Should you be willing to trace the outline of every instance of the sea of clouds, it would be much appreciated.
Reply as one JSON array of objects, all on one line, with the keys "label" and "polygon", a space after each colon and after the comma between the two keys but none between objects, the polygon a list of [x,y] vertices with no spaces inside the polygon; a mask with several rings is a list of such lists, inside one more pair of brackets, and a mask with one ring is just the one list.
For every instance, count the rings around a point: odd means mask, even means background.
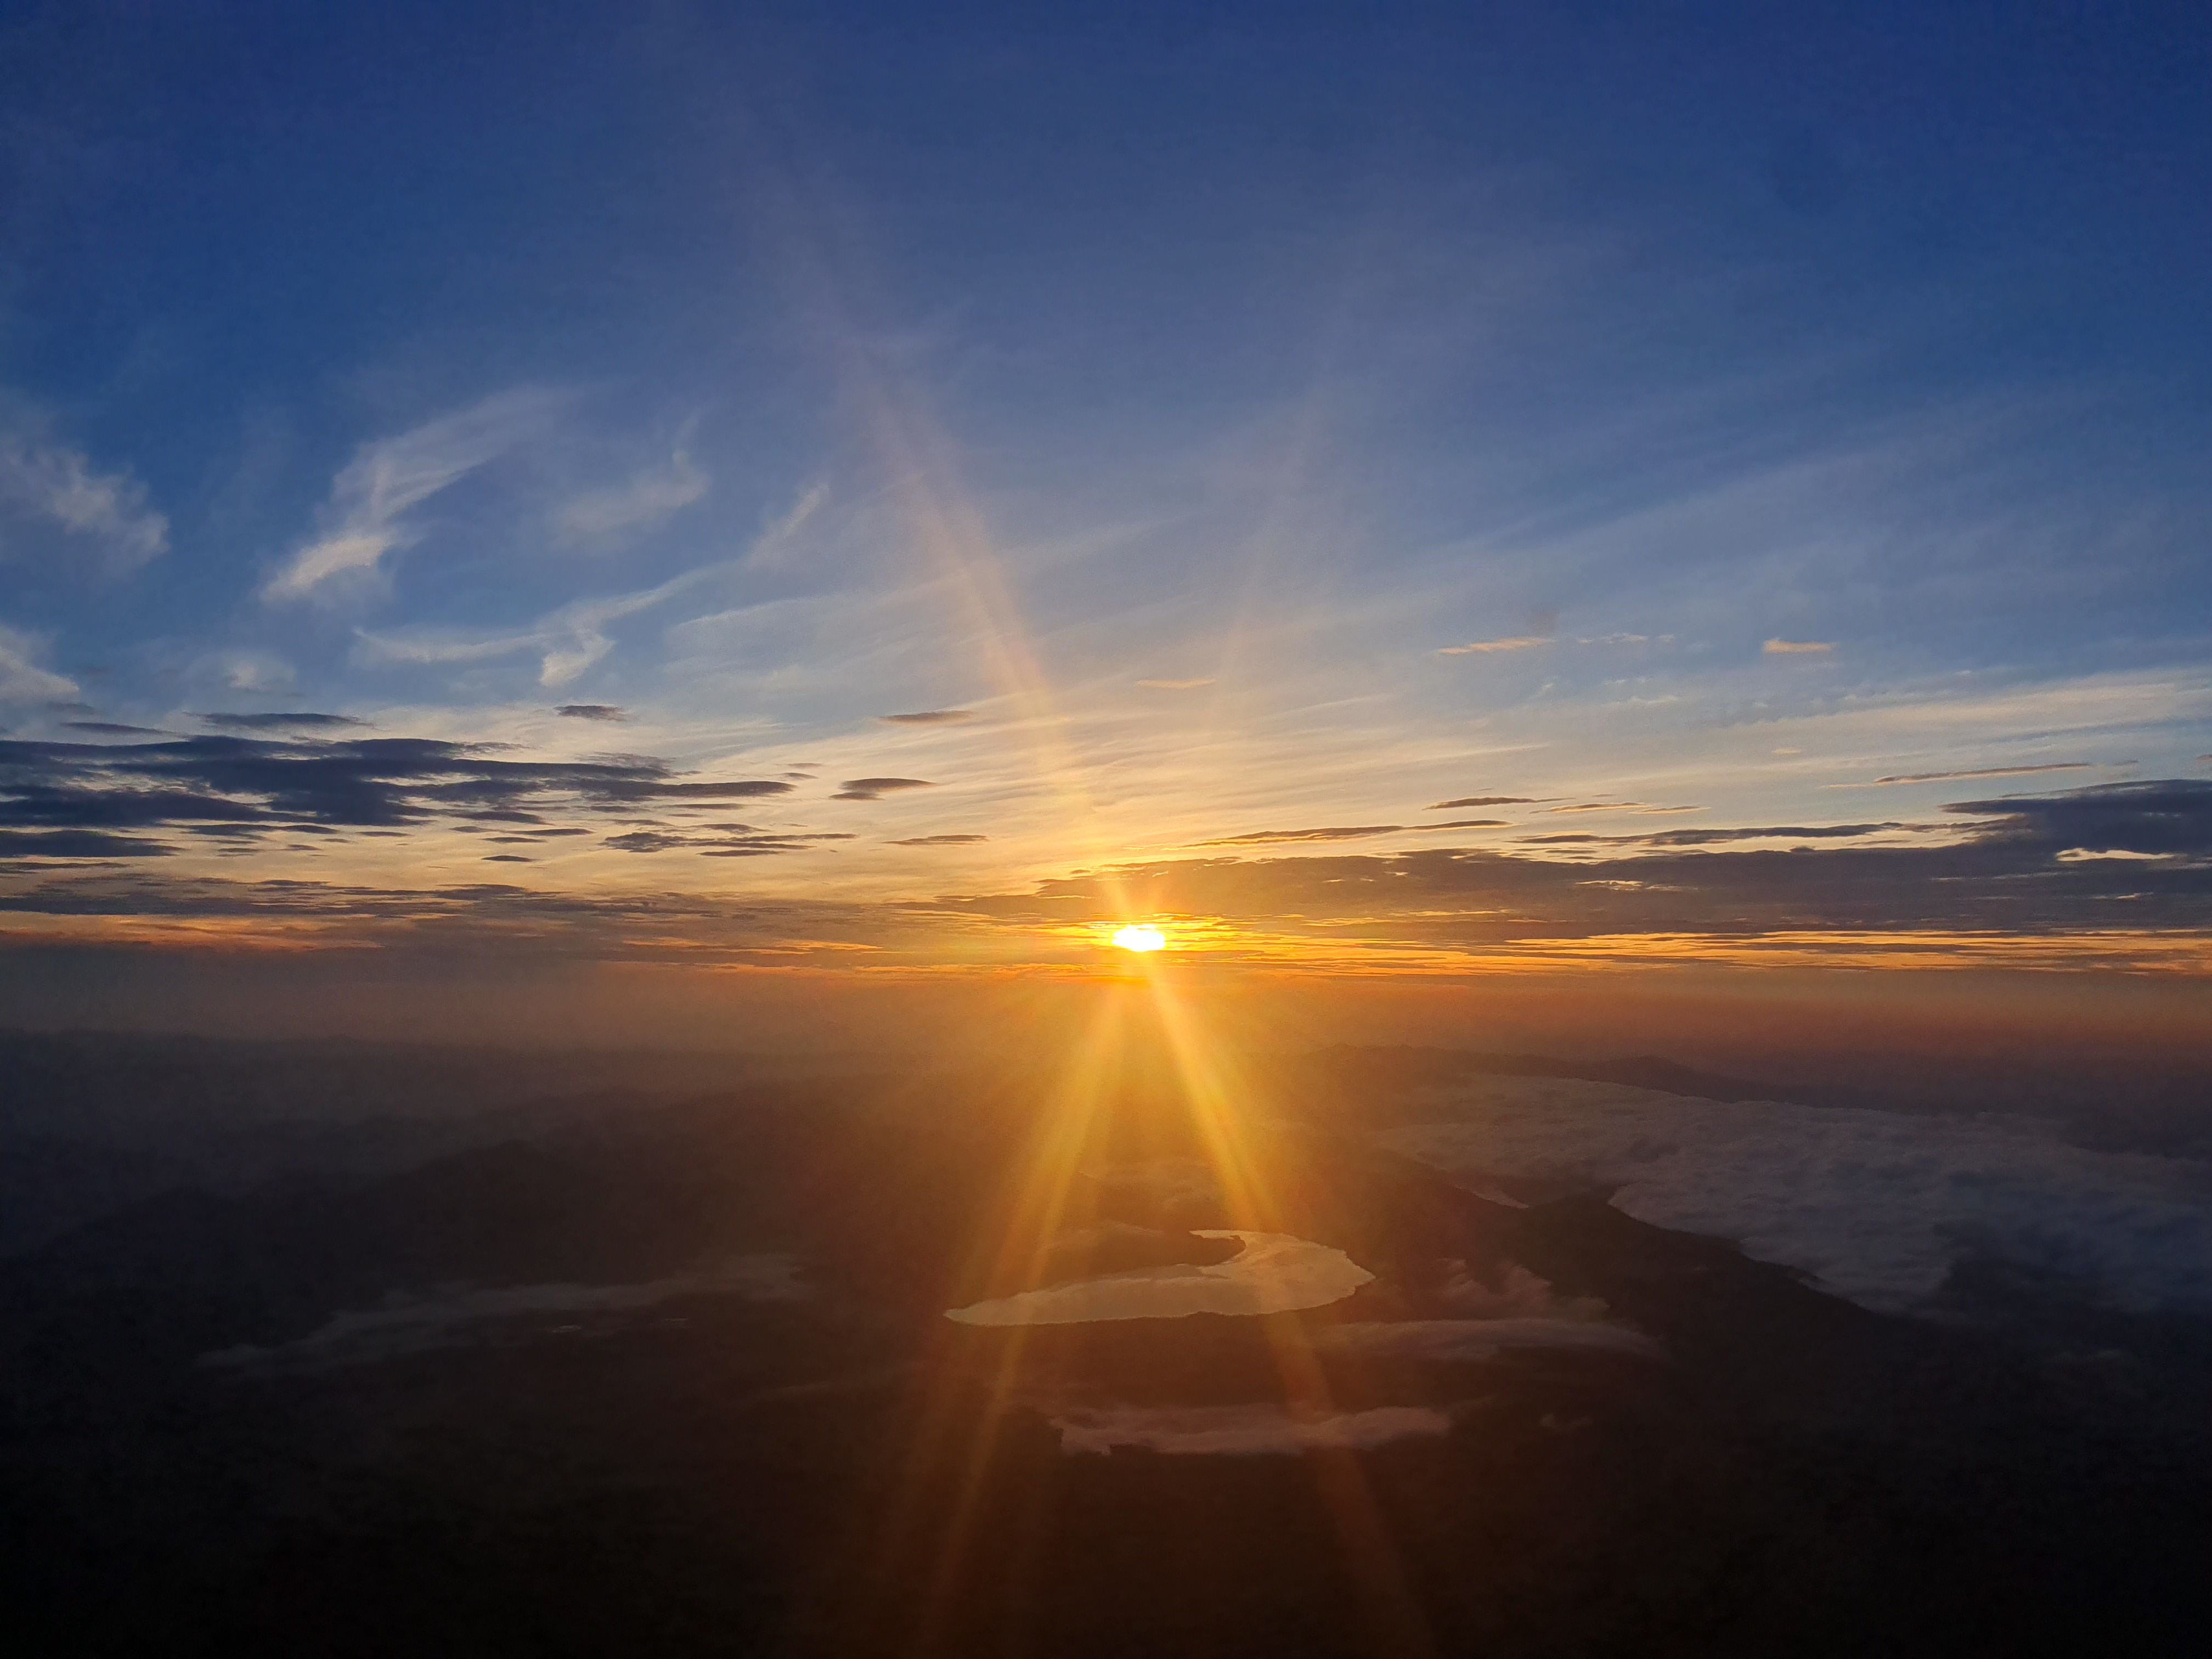
[{"label": "sea of clouds", "polygon": [[1197,1237],[1238,1239],[1243,1249],[1231,1261],[1208,1264],[1175,1264],[1093,1277],[984,1301],[949,1311],[946,1316],[960,1323],[985,1326],[1042,1325],[1141,1318],[1176,1318],[1204,1312],[1243,1316],[1319,1308],[1347,1297],[1374,1276],[1338,1249],[1287,1235],[1254,1231],[1199,1230]]},{"label": "sea of clouds", "polygon": [[1382,1132],[1382,1143],[1493,1194],[1499,1177],[1561,1178],[1613,1189],[1612,1201],[1626,1213],[1659,1226],[1736,1239],[1750,1256],[1808,1270],[1824,1288],[1873,1308],[1904,1311],[1925,1305],[1962,1259],[1989,1257],[2063,1276],[2081,1294],[2123,1309],[2212,1310],[2212,1169],[2197,1160],[2088,1151],[2066,1144],[2051,1124],[2017,1117],[1921,1115],[1759,1102],[1718,1103],[1601,1083],[1547,1079],[1496,1079],[1434,1093],[1436,1121]]},{"label": "sea of clouds", "polygon": [[465,1341],[473,1331],[555,1316],[623,1315],[686,1297],[732,1297],[752,1301],[791,1301],[807,1296],[796,1258],[780,1252],[734,1257],[695,1273],[638,1283],[601,1285],[548,1283],[502,1286],[452,1285],[427,1295],[392,1294],[377,1307],[337,1312],[305,1337],[270,1346],[244,1345],[200,1355],[201,1364],[241,1370],[313,1370],[374,1362]]}]

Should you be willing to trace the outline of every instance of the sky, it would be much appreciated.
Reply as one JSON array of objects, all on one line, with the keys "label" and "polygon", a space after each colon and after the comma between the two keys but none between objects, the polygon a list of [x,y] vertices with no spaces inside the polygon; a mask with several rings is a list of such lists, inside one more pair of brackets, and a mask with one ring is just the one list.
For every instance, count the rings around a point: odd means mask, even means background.
[{"label": "sky", "polygon": [[1364,1010],[1515,985],[1759,983],[1849,1001],[1879,983],[2033,1010],[2136,1002],[2184,1018],[2212,967],[2212,21],[2188,5],[957,6],[0,6],[0,981],[24,1018],[86,1024],[246,1024],[278,1006],[315,1028],[643,1031],[679,1004],[689,1030],[794,1031],[848,992],[1110,975],[1115,927],[1160,921],[1179,972],[1328,988]]}]

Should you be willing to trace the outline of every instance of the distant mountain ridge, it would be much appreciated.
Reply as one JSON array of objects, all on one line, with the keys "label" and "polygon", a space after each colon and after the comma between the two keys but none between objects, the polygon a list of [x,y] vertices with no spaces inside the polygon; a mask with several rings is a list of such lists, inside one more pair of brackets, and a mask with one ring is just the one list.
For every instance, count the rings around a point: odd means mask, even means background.
[{"label": "distant mountain ridge", "polygon": [[1317,1050],[1315,1057],[1326,1063],[1356,1064],[1396,1073],[1401,1082],[1440,1081],[1460,1076],[1547,1077],[1608,1083],[1721,1102],[1768,1100],[1808,1105],[1869,1103],[1857,1091],[1749,1080],[1709,1073],[1656,1055],[1638,1055],[1607,1060],[1579,1060],[1525,1054],[1494,1053],[1423,1047],[1379,1047],[1340,1044]]}]

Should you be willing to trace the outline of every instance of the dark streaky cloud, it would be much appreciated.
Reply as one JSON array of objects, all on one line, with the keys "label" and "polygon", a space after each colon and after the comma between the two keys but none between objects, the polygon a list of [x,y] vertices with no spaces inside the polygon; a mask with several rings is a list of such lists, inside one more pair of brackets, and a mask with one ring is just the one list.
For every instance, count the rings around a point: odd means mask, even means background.
[{"label": "dark streaky cloud", "polygon": [[1784,838],[1795,840],[1847,839],[1905,827],[1895,821],[1875,823],[1820,826],[1760,826],[1729,829],[1698,829],[1660,832],[1643,836],[1615,838],[1661,847],[1692,847],[1759,839]]},{"label": "dark streaky cloud", "polygon": [[[558,804],[594,811],[643,803],[724,801],[790,793],[791,784],[767,780],[683,781],[669,763],[652,757],[616,757],[588,762],[534,762],[497,757],[476,746],[428,739],[268,740],[220,736],[115,745],[0,740],[0,826],[88,830],[149,829],[219,823],[248,830],[297,830],[313,825],[398,830],[440,819],[538,825],[538,810]],[[159,843],[141,842],[128,850],[142,856]]]},{"label": "dark streaky cloud", "polygon": [[559,716],[597,721],[616,723],[626,721],[628,718],[626,711],[619,706],[587,703],[573,703],[557,706],[556,712]]},{"label": "dark streaky cloud", "polygon": [[1495,796],[1481,796],[1455,799],[1433,804],[1425,810],[1450,810],[1483,808],[1511,804],[1534,804],[1538,798],[1528,798]]},{"label": "dark streaky cloud", "polygon": [[1255,832],[1193,843],[1200,846],[1220,846],[1291,842],[1322,842],[1352,839],[1401,831],[1407,826],[1392,824],[1385,825],[1327,827],[1304,830]]},{"label": "dark streaky cloud", "polygon": [[1640,834],[1608,836],[1586,832],[1526,836],[1517,838],[1523,844],[1538,845],[1600,844],[1612,846],[1646,846],[1662,848],[1686,848],[1768,839],[1813,840],[1855,838],[1881,831],[1908,827],[1894,821],[1878,823],[1822,826],[1758,826],[1722,829],[1700,829]]},{"label": "dark streaky cloud", "polygon": [[218,729],[253,732],[294,730],[304,732],[332,731],[345,728],[367,728],[371,723],[354,717],[316,712],[270,712],[240,714],[215,713],[202,714],[197,717]]},{"label": "dark streaky cloud", "polygon": [[888,793],[936,786],[930,781],[896,777],[872,777],[844,781],[839,791],[831,797],[835,799],[872,801]]},{"label": "dark streaky cloud", "polygon": [[1875,785],[1899,785],[1932,781],[1963,781],[1978,778],[2028,775],[2071,769],[2094,769],[2094,763],[2056,763],[1881,776],[1873,781]]},{"label": "dark streaky cloud", "polygon": [[[1952,844],[1705,850],[1702,830],[1626,838],[1569,832],[1526,839],[1520,852],[1450,848],[1243,859],[1226,856],[1127,867],[1044,884],[1031,895],[969,900],[969,908],[1012,919],[1055,916],[1071,902],[1105,905],[1114,895],[1146,908],[1275,926],[1286,915],[1327,916],[1334,925],[1375,917],[1445,945],[1650,933],[1735,937],[1775,930],[1993,930],[2027,938],[2085,930],[2212,928],[2212,781],[2169,780],[2098,787],[2041,797],[1959,803],[1948,810],[1990,820]],[[1613,855],[1575,860],[1547,857],[1534,848],[1614,846],[1634,842]],[[1791,832],[1794,838],[1840,840],[1889,827],[1873,823]],[[2075,848],[2144,855],[2118,861],[2065,858]],[[1784,830],[1761,827],[1743,837],[1774,838]]]},{"label": "dark streaky cloud", "polygon": [[12,860],[27,858],[72,860],[142,858],[167,856],[173,849],[159,842],[86,830],[35,830],[0,829],[0,859]]},{"label": "dark streaky cloud", "polygon": [[[1767,932],[1887,931],[2060,939],[2073,930],[2212,928],[2212,781],[2166,781],[2009,801],[1959,803],[1962,813],[1984,818],[1951,844],[1709,850],[1695,846],[1643,847],[1577,862],[1523,852],[1438,848],[1380,854],[1287,850],[1262,856],[1212,855],[1072,875],[1024,892],[933,901],[925,925],[909,906],[732,899],[721,894],[535,892],[507,884],[404,890],[299,880],[230,881],[115,864],[96,869],[18,866],[35,878],[0,890],[0,913],[83,916],[313,917],[367,937],[486,955],[600,960],[656,958],[679,947],[684,960],[743,959],[801,938],[887,945],[939,934],[948,913],[1018,930],[1065,920],[1073,904],[1110,914],[1115,902],[1282,929],[1319,920],[1331,939],[1353,939],[1369,924],[1378,937],[1449,949],[1492,950],[1543,940],[1658,934],[1750,939]],[[144,860],[168,849],[91,830],[0,831],[0,857]],[[768,848],[651,828],[629,832],[639,851],[686,848],[703,857],[762,856]],[[2087,827],[2102,849],[2194,855],[2120,860],[2066,859]]]},{"label": "dark streaky cloud", "polygon": [[[757,832],[708,837],[647,829],[605,838],[605,846],[634,853],[653,853],[688,848],[712,857],[757,856],[809,850],[814,843],[855,839],[851,834],[839,833],[778,834]],[[730,827],[744,831],[745,825]]]},{"label": "dark streaky cloud", "polygon": [[888,723],[910,725],[929,725],[958,723],[975,719],[975,711],[968,709],[939,709],[878,715],[878,720]]},{"label": "dark streaky cloud", "polygon": [[2144,854],[2212,855],[2212,781],[2192,780],[2144,780],[2094,787],[2039,797],[2023,797],[1947,804],[1945,812],[1996,819],[1985,833],[1988,839],[2002,844],[2059,850],[2081,847]]},{"label": "dark streaky cloud", "polygon": [[[1910,931],[2057,938],[2075,931],[2212,929],[2212,781],[2166,780],[1954,805],[1960,840],[1908,846],[1850,845],[1848,836],[1883,824],[1797,827],[1801,848],[1708,848],[1709,830],[1666,832],[1580,862],[1527,851],[1437,848],[1375,854],[1288,848],[1249,858],[1229,853],[1069,876],[1024,892],[939,901],[931,910],[1019,928],[1065,919],[1071,903],[1109,909],[1116,902],[1280,928],[1323,918],[1332,938],[1350,938],[1369,922],[1383,936],[1446,948],[1507,948],[1529,941],[1652,933],[1748,939],[1766,932]],[[33,878],[0,890],[0,912],[80,916],[258,916],[298,914],[416,945],[435,939],[470,951],[612,958],[653,955],[661,937],[688,939],[686,960],[719,951],[734,960],[794,936],[879,943],[908,936],[902,906],[733,902],[724,896],[535,892],[494,884],[416,891],[301,881],[225,882],[207,877],[165,878],[145,867],[40,868],[38,860],[145,860],[173,849],[95,826],[0,827],[0,854]],[[811,844],[814,838],[726,829],[708,833],[647,825],[615,838],[620,851],[687,850],[702,857],[753,857]],[[258,834],[262,823],[185,825],[227,836]],[[2116,860],[2062,856],[2082,847],[2149,856]],[[25,750],[50,745],[0,744],[0,774]],[[1751,826],[1742,835],[1771,838],[1788,827]],[[1575,836],[1577,848],[1613,839]]]}]

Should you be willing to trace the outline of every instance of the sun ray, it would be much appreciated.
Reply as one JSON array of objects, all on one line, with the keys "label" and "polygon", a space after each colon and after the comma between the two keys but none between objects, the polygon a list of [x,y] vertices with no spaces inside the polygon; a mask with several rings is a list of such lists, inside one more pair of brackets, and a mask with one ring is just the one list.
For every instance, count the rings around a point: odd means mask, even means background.
[{"label": "sun ray", "polygon": [[[1168,973],[1155,968],[1147,976],[1152,1003],[1180,1075],[1184,1103],[1236,1226],[1276,1232],[1297,1223],[1252,1132],[1255,1102]],[[1433,1651],[1432,1638],[1376,1498],[1355,1453],[1317,1452],[1307,1459],[1374,1626],[1380,1651],[1418,1657]],[[1310,1340],[1308,1322],[1297,1313],[1262,1316],[1262,1328],[1290,1410],[1326,1415],[1334,1410],[1334,1394]]]},{"label": "sun ray", "polygon": [[[968,1568],[971,1536],[1021,1382],[1031,1333],[1014,1327],[1000,1340],[982,1394],[981,1408],[963,1444],[957,1431],[969,1407],[969,1373],[954,1351],[971,1347],[963,1333],[941,1333],[938,1363],[930,1367],[915,1431],[904,1450],[905,1472],[878,1547],[882,1555],[902,1559],[917,1549],[927,1557],[927,1594],[910,1631],[915,1652],[927,1651],[937,1638]],[[1054,1090],[1030,1127],[1028,1143],[1010,1162],[1001,1191],[986,1210],[957,1282],[945,1290],[948,1304],[969,1299],[975,1288],[1030,1283],[1040,1273],[1057,1238],[1124,1038],[1122,1007],[1108,997],[1096,1004],[1087,1025],[1072,1045]],[[941,1507],[929,1506],[928,1496],[950,1470],[951,1498]]]},{"label": "sun ray", "polygon": [[[951,439],[910,377],[891,375],[854,319],[854,239],[832,210],[833,191],[798,188],[787,171],[777,191],[787,264],[833,352],[865,437],[902,504],[915,550],[954,595],[993,690],[1010,707],[1036,782],[1055,800],[1066,843],[1102,871],[1103,898],[1121,923],[1112,939],[1145,970],[1146,1026],[1165,1048],[1188,1131],[1212,1174],[1233,1227],[1280,1231],[1290,1212],[1253,1131],[1250,1096],[1228,1056],[1164,971],[1164,931],[1137,919],[1103,834],[1082,759],[1023,619],[1004,562],[957,466]],[[939,1638],[969,1563],[972,1536],[1020,1388],[1031,1336],[1016,1327],[1000,1340],[977,1403],[947,1338],[929,1372],[879,1546],[902,1557],[920,1547],[930,1560],[927,1602],[905,1635],[911,1650],[925,1651]],[[1071,1046],[998,1201],[986,1207],[961,1278],[994,1287],[1027,1282],[1040,1272],[1066,1218],[1071,1193],[1102,1113],[1127,1075],[1134,1040],[1119,986],[1102,985],[1091,1022]],[[1431,1647],[1397,1556],[1357,1459],[1349,1453],[1308,1460],[1386,1651],[1419,1656]],[[1327,1411],[1331,1402],[1327,1380],[1296,1316],[1267,1316],[1262,1327],[1291,1410]],[[1279,514],[1318,436],[1321,396],[1316,392],[1294,435],[1270,514]],[[925,1498],[950,1469],[952,1495],[946,1508],[926,1510]],[[1255,558],[1265,560],[1277,526],[1255,536]],[[1232,656],[1245,624],[1240,617],[1224,648]]]}]

